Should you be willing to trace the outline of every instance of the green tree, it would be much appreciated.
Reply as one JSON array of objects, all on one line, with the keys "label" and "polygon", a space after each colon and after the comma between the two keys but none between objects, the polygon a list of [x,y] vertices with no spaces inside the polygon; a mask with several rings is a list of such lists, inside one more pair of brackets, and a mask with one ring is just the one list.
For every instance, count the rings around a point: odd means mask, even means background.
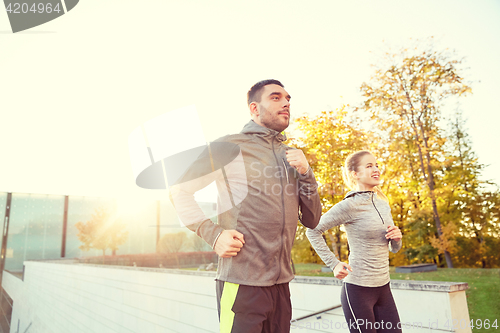
[{"label": "green tree", "polygon": [[[442,153],[445,139],[439,125],[442,120],[441,108],[445,100],[452,96],[460,96],[470,92],[471,88],[463,82],[460,72],[461,61],[452,59],[447,53],[430,50],[414,55],[402,53],[402,62],[395,61],[387,68],[378,68],[369,83],[363,83],[361,89],[364,99],[364,104],[362,108],[370,113],[379,131],[392,140],[402,139],[404,149],[400,149],[398,153],[403,154],[408,160],[413,173],[414,180],[420,183],[422,178],[427,186],[435,226],[438,237],[442,237],[442,230],[440,214],[438,208],[438,200],[436,184],[436,171],[444,160]],[[453,266],[449,251],[445,250],[444,254],[448,268]],[[398,59],[399,54],[393,58]]]},{"label": "green tree", "polygon": [[458,222],[458,231],[455,237],[457,244],[456,259],[465,266],[474,267],[493,267],[499,264],[488,253],[494,252],[493,248],[497,248],[494,235],[498,235],[499,197],[499,193],[494,184],[480,179],[481,173],[485,166],[479,163],[477,157],[472,149],[472,143],[465,129],[465,122],[459,109],[450,121],[448,148],[452,155],[448,160],[443,185],[447,187],[446,202],[443,212],[448,218]]},{"label": "green tree", "polygon": [[77,222],[75,225],[78,231],[77,236],[82,244],[79,248],[85,251],[92,249],[102,250],[104,257],[106,249],[110,249],[115,254],[119,246],[125,243],[128,236],[128,232],[124,224],[117,219],[116,214],[112,214],[109,209],[102,207],[96,209],[87,222]]}]

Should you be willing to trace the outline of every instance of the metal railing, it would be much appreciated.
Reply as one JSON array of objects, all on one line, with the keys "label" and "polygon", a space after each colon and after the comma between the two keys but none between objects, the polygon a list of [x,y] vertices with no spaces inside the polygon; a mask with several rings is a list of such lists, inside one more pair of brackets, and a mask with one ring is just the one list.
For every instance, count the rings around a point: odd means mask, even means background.
[{"label": "metal railing", "polygon": [[295,322],[299,321],[315,316],[317,316],[316,319],[321,319],[321,317],[320,315],[324,313],[341,307],[342,305],[340,304],[329,308],[318,311],[307,315],[296,318],[291,320],[291,322]]}]

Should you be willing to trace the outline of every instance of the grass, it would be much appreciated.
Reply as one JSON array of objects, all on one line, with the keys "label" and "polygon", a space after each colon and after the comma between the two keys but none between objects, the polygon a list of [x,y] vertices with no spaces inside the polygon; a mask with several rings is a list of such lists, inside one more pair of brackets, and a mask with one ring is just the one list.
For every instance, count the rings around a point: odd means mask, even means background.
[{"label": "grass", "polygon": [[[466,291],[466,295],[470,319],[475,321],[480,319],[483,323],[486,318],[492,323],[497,319],[497,323],[500,327],[500,269],[490,269],[456,268],[452,269],[444,268],[438,268],[438,270],[433,272],[411,273],[403,274],[399,273],[395,273],[395,268],[391,266],[390,271],[391,279],[400,280],[439,281],[460,282],[467,282],[470,288]],[[322,265],[314,264],[295,264],[296,275],[315,276],[333,276],[332,273],[322,273],[321,270]],[[489,329],[473,329],[474,332],[480,332],[489,333],[499,330],[492,327]]]}]

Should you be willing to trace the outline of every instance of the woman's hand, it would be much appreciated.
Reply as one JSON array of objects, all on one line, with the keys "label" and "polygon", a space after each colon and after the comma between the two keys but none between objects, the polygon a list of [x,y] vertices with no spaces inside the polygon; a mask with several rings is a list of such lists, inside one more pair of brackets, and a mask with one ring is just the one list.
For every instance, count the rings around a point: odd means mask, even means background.
[{"label": "woman's hand", "polygon": [[333,272],[335,277],[339,279],[342,279],[346,277],[349,273],[350,270],[352,273],[352,269],[350,265],[346,263],[343,262],[339,262],[334,268]]},{"label": "woman's hand", "polygon": [[386,239],[391,239],[397,241],[401,240],[402,238],[402,234],[400,230],[397,226],[388,226],[387,228]]}]

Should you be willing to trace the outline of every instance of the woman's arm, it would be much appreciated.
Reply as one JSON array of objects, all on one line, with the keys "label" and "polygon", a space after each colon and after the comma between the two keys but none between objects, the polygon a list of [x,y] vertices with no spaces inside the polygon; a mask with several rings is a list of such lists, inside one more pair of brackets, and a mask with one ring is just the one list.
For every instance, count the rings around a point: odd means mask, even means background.
[{"label": "woman's arm", "polygon": [[386,238],[390,240],[389,245],[389,250],[394,253],[396,253],[401,249],[402,245],[402,234],[400,229],[396,226],[389,226],[388,225],[387,230]]},{"label": "woman's arm", "polygon": [[352,208],[351,203],[351,199],[347,199],[335,205],[326,213],[322,216],[318,225],[315,229],[307,229],[306,234],[311,244],[323,262],[333,270],[340,262],[328,247],[322,235],[326,231],[331,228],[349,222],[351,219]]}]

